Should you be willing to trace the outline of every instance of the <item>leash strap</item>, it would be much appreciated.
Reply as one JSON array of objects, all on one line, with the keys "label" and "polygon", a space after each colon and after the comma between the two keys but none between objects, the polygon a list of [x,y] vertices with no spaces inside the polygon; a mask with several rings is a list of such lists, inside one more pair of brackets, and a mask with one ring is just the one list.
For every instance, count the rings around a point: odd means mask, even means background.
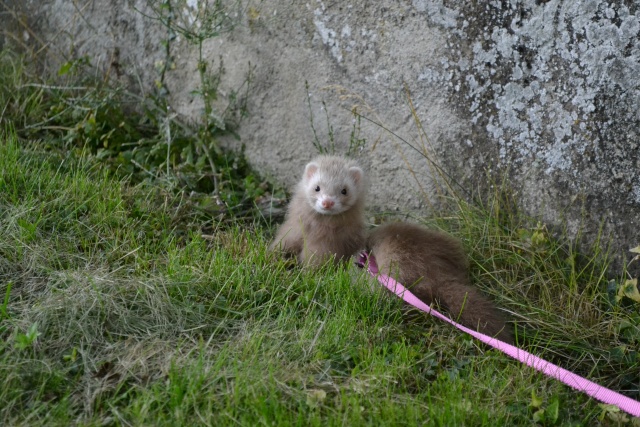
[{"label": "leash strap", "polygon": [[361,268],[366,267],[368,272],[388,289],[409,304],[438,318],[451,324],[481,341],[501,351],[511,357],[545,374],[558,380],[571,387],[607,404],[614,405],[633,416],[640,417],[640,402],[601,386],[576,374],[538,357],[526,351],[492,337],[468,328],[450,319],[420,300],[402,285],[389,276],[382,274],[378,274],[378,268],[374,256],[365,252],[361,252],[356,263]]}]

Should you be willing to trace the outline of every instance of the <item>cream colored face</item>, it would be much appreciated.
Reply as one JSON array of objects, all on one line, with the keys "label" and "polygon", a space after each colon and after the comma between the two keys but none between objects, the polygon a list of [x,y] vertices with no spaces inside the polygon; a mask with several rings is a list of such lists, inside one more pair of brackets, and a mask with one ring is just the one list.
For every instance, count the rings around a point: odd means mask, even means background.
[{"label": "cream colored face", "polygon": [[337,171],[325,171],[314,163],[310,163],[305,170],[305,184],[307,200],[312,208],[317,212],[324,215],[334,215],[342,213],[350,209],[358,200],[362,175],[362,170],[357,167],[352,167]]}]

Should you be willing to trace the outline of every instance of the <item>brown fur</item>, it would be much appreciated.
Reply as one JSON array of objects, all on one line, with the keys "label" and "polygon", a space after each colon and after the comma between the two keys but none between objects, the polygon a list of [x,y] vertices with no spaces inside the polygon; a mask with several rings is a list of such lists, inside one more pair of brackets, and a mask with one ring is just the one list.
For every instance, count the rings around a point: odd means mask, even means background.
[{"label": "brown fur", "polygon": [[[270,249],[279,249],[296,257],[301,264],[319,266],[332,257],[335,262],[346,260],[359,250],[364,249],[366,236],[364,221],[365,182],[362,170],[348,160],[334,156],[320,156],[306,166],[302,179],[298,184],[289,205],[285,221],[280,227]],[[317,207],[320,197],[328,198],[335,202],[334,211],[320,212]],[[341,190],[347,190],[347,194],[343,195]],[[319,187],[320,191],[315,190]]]},{"label": "brown fur", "polygon": [[368,239],[368,248],[374,255],[380,272],[391,276],[403,284],[424,303],[431,304],[436,301],[446,307],[453,319],[466,326],[509,343],[513,342],[512,332],[499,312],[489,299],[482,295],[479,290],[470,285],[468,277],[468,261],[460,241],[449,235],[438,231],[431,230],[419,225],[406,223],[388,223],[378,227],[371,232]]}]

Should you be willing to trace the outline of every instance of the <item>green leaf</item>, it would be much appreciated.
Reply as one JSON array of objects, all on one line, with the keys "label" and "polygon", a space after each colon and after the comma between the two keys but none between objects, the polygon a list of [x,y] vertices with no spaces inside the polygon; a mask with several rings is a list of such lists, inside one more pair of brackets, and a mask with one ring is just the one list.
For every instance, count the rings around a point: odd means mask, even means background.
[{"label": "green leaf", "polygon": [[607,414],[614,413],[618,413],[621,411],[620,410],[617,406],[613,405],[603,404],[598,404],[598,405],[601,409],[602,410],[598,418],[600,421],[604,420],[604,419]]},{"label": "green leaf", "polygon": [[548,405],[545,411],[545,413],[546,421],[552,424],[554,424],[557,422],[559,413],[559,398],[555,397],[552,402]]},{"label": "green leaf", "polygon": [[533,416],[533,421],[537,423],[544,423],[545,419],[545,411],[544,409],[540,409],[534,413]]},{"label": "green leaf", "polygon": [[618,302],[622,297],[626,297],[640,303],[640,293],[638,289],[637,282],[637,278],[633,279],[626,280],[624,284],[619,288],[617,295]]},{"label": "green leaf", "polygon": [[72,61],[68,61],[61,66],[58,71],[58,76],[62,76],[66,75],[70,71],[74,64],[74,62]]},{"label": "green leaf", "polygon": [[25,349],[31,346],[36,341],[37,337],[41,335],[41,333],[37,331],[37,322],[30,326],[26,334],[19,333],[15,338],[15,342],[14,347],[18,349]]},{"label": "green leaf", "polygon": [[543,402],[543,400],[537,396],[533,390],[532,389],[531,396],[531,401],[530,406],[534,408],[539,408],[542,406]]},{"label": "green leaf", "polygon": [[32,324],[26,334],[27,338],[32,342],[34,342],[40,334],[41,333],[37,331],[37,322],[33,324]]}]

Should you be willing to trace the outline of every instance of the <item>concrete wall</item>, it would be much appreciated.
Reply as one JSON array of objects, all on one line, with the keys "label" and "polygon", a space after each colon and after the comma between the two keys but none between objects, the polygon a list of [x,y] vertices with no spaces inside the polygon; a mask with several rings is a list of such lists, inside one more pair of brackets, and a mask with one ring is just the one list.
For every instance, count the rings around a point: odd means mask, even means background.
[{"label": "concrete wall", "polygon": [[[289,184],[295,183],[304,162],[315,155],[310,113],[320,137],[327,139],[324,99],[340,151],[345,151],[353,123],[352,106],[359,105],[358,111],[432,155],[447,173],[468,189],[486,184],[486,169],[497,178],[507,173],[524,209],[554,226],[566,220],[572,233],[586,225],[587,238],[593,238],[603,223],[605,234],[611,236],[617,255],[640,243],[640,3],[631,1],[425,1],[305,1],[267,0],[234,5],[230,13],[240,24],[232,31],[204,43],[204,55],[215,65],[222,56],[226,70],[224,91],[241,84],[250,66],[254,67],[248,119],[239,129],[251,163],[273,178]],[[7,3],[13,7],[26,6],[34,29],[55,59],[65,55],[89,55],[96,65],[144,91],[157,79],[157,61],[163,61],[166,29],[138,11],[150,12],[145,0],[44,0]],[[360,136],[368,141],[359,156],[372,177],[371,204],[385,210],[425,208],[429,205],[423,194],[434,191],[430,170],[423,156],[381,127],[363,120]],[[179,37],[172,43],[175,67],[167,76],[174,109],[186,118],[195,119],[201,113],[202,101],[191,93],[198,85],[196,48]],[[176,13],[187,22],[198,13],[198,0],[175,1]],[[429,140],[424,142],[407,100],[407,90]]]}]

